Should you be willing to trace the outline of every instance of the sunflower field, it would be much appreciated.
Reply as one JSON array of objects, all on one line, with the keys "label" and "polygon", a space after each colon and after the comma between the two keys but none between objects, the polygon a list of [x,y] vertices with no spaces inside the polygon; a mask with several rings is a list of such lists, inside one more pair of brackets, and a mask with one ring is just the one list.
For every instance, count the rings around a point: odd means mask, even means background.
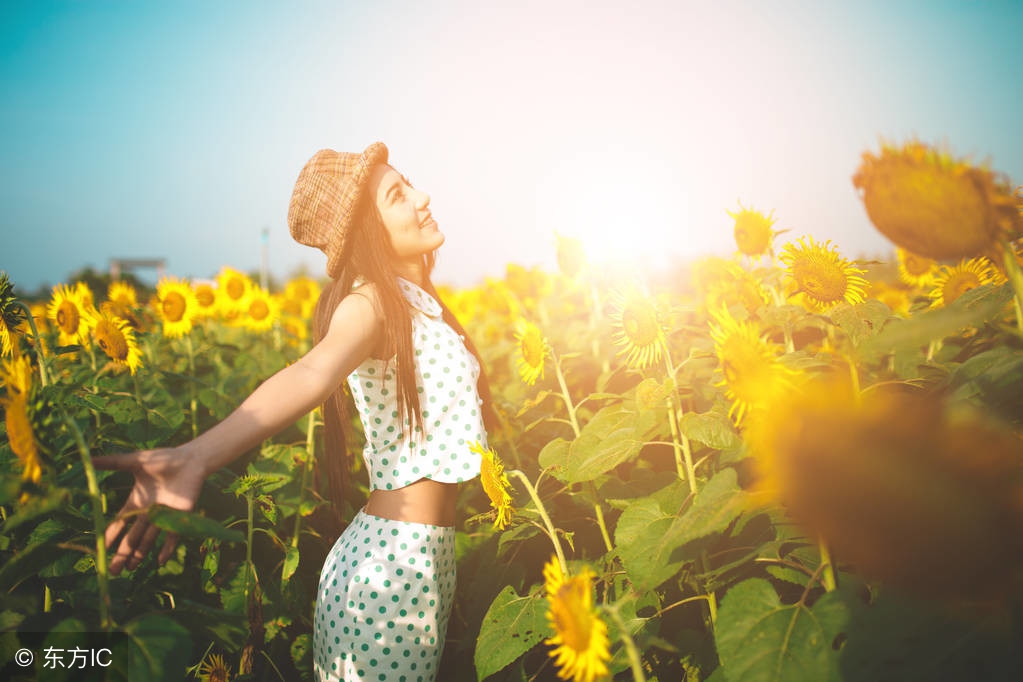
[{"label": "sunflower field", "polygon": [[[506,276],[469,289],[438,288],[482,353],[501,425],[484,451],[481,480],[461,486],[457,589],[439,681],[601,680],[742,682],[746,681],[1017,680],[1023,657],[1023,192],[1002,176],[917,141],[865,153],[853,179],[872,224],[894,243],[888,261],[853,261],[835,244],[800,234],[782,244],[784,217],[752,207],[724,208],[734,221],[735,256],[704,257],[656,275],[590,267],[580,241],[557,236],[557,272],[507,265]],[[150,508],[151,523],[182,538],[172,557],[161,566],[154,555],[115,577],[102,536],[131,488],[131,475],[93,468],[92,456],[180,444],[224,418],[263,380],[310,349],[310,316],[322,283],[300,276],[273,293],[227,266],[210,282],[163,278],[152,291],[114,280],[103,292],[78,281],[55,286],[49,300],[24,301],[0,274],[0,403],[5,414],[0,458],[0,677],[11,680],[311,680],[312,612],[319,571],[336,537],[369,494],[362,463],[354,456],[352,489],[339,505],[329,501],[316,411],[207,479],[195,512]],[[110,665],[76,669],[42,654],[109,648]],[[24,648],[37,654],[28,668],[16,656]],[[350,452],[361,450],[357,421]]]}]

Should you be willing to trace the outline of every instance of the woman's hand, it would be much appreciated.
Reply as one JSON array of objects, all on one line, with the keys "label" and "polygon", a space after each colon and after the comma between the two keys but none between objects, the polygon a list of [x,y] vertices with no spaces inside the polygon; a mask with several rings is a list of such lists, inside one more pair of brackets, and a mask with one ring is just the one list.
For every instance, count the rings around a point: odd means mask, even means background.
[{"label": "woman's hand", "polygon": [[[134,570],[152,548],[161,529],[149,523],[146,511],[148,507],[158,504],[184,511],[194,510],[206,474],[205,469],[181,448],[171,448],[93,457],[93,464],[98,469],[129,471],[135,476],[134,488],[114,521],[108,525],[105,535],[105,542],[108,550],[130,521],[135,518],[109,565],[110,573],[118,575],[126,563],[129,570]],[[169,558],[177,542],[177,534],[169,531],[157,559],[161,565]]]}]

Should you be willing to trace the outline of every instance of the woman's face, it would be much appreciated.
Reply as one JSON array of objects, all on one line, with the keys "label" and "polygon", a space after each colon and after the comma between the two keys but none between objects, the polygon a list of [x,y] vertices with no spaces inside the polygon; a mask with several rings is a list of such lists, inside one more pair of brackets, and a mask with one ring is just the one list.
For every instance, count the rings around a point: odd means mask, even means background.
[{"label": "woman's face", "polygon": [[381,164],[372,169],[367,188],[371,196],[375,198],[377,208],[394,250],[399,260],[418,262],[422,256],[437,249],[444,241],[445,237],[440,231],[429,210],[430,197],[426,193],[413,188],[403,176],[390,166]]}]

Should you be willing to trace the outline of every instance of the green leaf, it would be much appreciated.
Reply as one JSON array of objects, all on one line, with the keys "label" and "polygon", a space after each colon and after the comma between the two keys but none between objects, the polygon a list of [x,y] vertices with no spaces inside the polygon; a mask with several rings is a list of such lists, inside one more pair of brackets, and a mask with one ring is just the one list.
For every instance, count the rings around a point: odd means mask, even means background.
[{"label": "green leaf", "polygon": [[668,547],[662,541],[674,522],[674,516],[665,512],[656,499],[642,498],[632,503],[620,516],[615,531],[615,543],[629,579],[639,588],[653,588],[662,583],[677,572],[684,561],[671,558],[675,546]]},{"label": "green leaf", "polygon": [[832,645],[852,615],[839,592],[823,595],[811,609],[802,604],[783,605],[769,581],[757,578],[744,581],[731,588],[723,598],[714,629],[717,647],[725,677],[730,682],[820,682],[840,679],[837,663],[839,654]]},{"label": "green leaf", "polygon": [[482,680],[506,667],[538,643],[548,632],[546,617],[546,601],[542,595],[542,586],[535,586],[528,596],[520,597],[511,586],[506,585],[493,601],[483,619],[476,645],[474,657],[478,680]]},{"label": "green leaf", "polygon": [[566,463],[568,455],[570,442],[562,438],[555,438],[547,443],[540,452],[538,456],[538,462],[543,469],[552,469],[557,470],[564,467]]},{"label": "green leaf", "polygon": [[227,528],[215,520],[196,513],[173,509],[162,505],[158,505],[151,508],[148,514],[151,523],[164,530],[172,531],[186,537],[205,538],[212,538],[227,542],[242,542],[245,538],[241,532]]},{"label": "green leaf", "polygon": [[[192,651],[192,635],[188,630],[170,618],[160,615],[144,615],[126,624],[122,631],[129,637],[128,641],[121,641],[114,645],[111,657],[117,669],[110,679],[129,681],[142,679],[158,681],[180,679],[184,666]],[[120,676],[116,676],[116,671],[123,671]]]},{"label": "green leaf", "polygon": [[294,573],[298,566],[300,558],[299,548],[289,545],[286,554],[282,571],[282,582],[289,580]]},{"label": "green leaf", "polygon": [[886,321],[892,315],[890,309],[881,301],[874,299],[868,299],[862,303],[851,306],[839,305],[829,315],[833,322],[843,330],[854,347],[858,346],[865,341],[878,333]]},{"label": "green leaf", "polygon": [[674,525],[671,531],[671,541],[681,545],[706,536],[724,531],[747,507],[747,495],[738,487],[736,470],[730,468],[724,468],[699,489],[693,504]]},{"label": "green leaf", "polygon": [[737,447],[741,444],[741,440],[730,420],[724,415],[715,412],[701,413],[688,412],[683,417],[680,423],[681,432],[691,440],[696,440],[716,450],[724,450]]},{"label": "green leaf", "polygon": [[653,413],[634,414],[620,405],[613,405],[602,409],[583,427],[580,436],[571,443],[564,470],[554,472],[559,479],[567,483],[590,481],[638,455],[645,442],[645,433],[655,419]]}]

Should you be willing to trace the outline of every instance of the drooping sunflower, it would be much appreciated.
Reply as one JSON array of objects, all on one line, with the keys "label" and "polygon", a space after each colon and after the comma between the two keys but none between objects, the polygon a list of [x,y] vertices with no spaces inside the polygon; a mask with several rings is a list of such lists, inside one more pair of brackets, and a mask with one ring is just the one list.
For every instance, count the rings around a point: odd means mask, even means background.
[{"label": "drooping sunflower", "polygon": [[792,388],[797,373],[780,362],[776,346],[770,342],[753,321],[737,322],[725,307],[713,313],[710,333],[724,378],[714,386],[723,387],[725,395],[732,403],[728,416],[740,425],[748,413],[768,408],[779,395]]},{"label": "drooping sunflower", "polygon": [[198,313],[198,303],[195,294],[187,282],[182,281],[175,277],[166,277],[157,284],[157,311],[163,322],[163,336],[170,338],[177,338],[188,334],[191,330]]},{"label": "drooping sunflower", "polygon": [[[5,423],[7,438],[13,451],[23,466],[22,479],[38,483],[42,475],[41,461],[33,427],[29,406],[33,372],[30,359],[22,355],[16,348],[12,358],[3,360],[0,364],[0,377],[6,386],[6,394],[0,401],[5,411]],[[22,495],[22,502],[27,499]]]},{"label": "drooping sunflower", "polygon": [[260,287],[253,285],[242,306],[243,315],[237,321],[251,331],[262,332],[270,330],[279,316],[279,306],[276,300],[266,291]]},{"label": "drooping sunflower", "polygon": [[1016,208],[1010,184],[987,169],[978,167],[918,141],[912,141],[900,147],[884,144],[879,155],[864,152],[861,165],[853,177],[853,184],[860,191],[868,216],[877,229],[896,244],[914,253],[938,260],[953,259],[982,255],[994,248],[1000,236],[1021,230],[1023,220]]},{"label": "drooping sunflower", "polygon": [[304,318],[310,317],[321,292],[321,286],[313,279],[306,276],[300,276],[291,280],[286,284],[283,298],[287,301],[297,303],[299,307],[298,315]]},{"label": "drooping sunflower", "polygon": [[93,337],[96,343],[113,362],[117,366],[126,367],[133,376],[142,364],[141,352],[136,341],[134,332],[128,321],[114,314],[108,310],[103,310],[95,314],[93,325]]},{"label": "drooping sunflower", "polygon": [[829,240],[819,244],[810,236],[803,236],[796,242],[786,244],[779,259],[787,265],[786,275],[793,286],[821,310],[826,310],[843,301],[854,305],[863,301],[867,282],[862,276],[864,270],[855,267],[852,263],[841,256]]},{"label": "drooping sunflower", "polygon": [[59,332],[59,345],[87,344],[89,332],[87,309],[82,299],[78,289],[61,284],[54,287],[52,297],[47,310],[48,317],[56,326]]},{"label": "drooping sunflower", "polygon": [[538,326],[522,317],[516,321],[515,332],[515,339],[519,346],[519,354],[517,362],[518,370],[522,381],[531,386],[535,384],[537,378],[543,378],[545,362],[548,355],[548,345]]},{"label": "drooping sunflower", "polygon": [[938,308],[949,305],[969,290],[994,282],[996,277],[994,266],[985,258],[979,258],[964,259],[954,266],[941,266],[933,281],[933,288],[929,295],[932,300],[932,307]]},{"label": "drooping sunflower", "polygon": [[610,317],[612,324],[612,342],[619,347],[618,355],[625,355],[626,364],[631,368],[642,369],[660,361],[666,347],[666,338],[661,319],[661,315],[653,301],[633,287],[624,292],[612,291],[609,300],[613,308]]},{"label": "drooping sunflower", "polygon": [[478,441],[469,447],[471,452],[481,455],[481,466],[480,479],[484,490],[490,501],[495,516],[493,524],[495,529],[503,530],[511,520],[512,511],[510,490],[511,486],[504,471],[504,466],[500,459],[492,448],[484,449]]},{"label": "drooping sunflower", "polygon": [[606,662],[610,660],[607,626],[594,608],[592,582],[596,575],[586,566],[578,575],[569,577],[564,575],[555,556],[545,566],[543,572],[548,603],[547,620],[555,634],[544,642],[553,647],[549,654],[555,661],[560,679],[576,682],[591,682],[609,673]]},{"label": "drooping sunflower", "polygon": [[220,299],[221,313],[225,315],[235,312],[240,312],[244,307],[246,297],[254,285],[250,278],[235,269],[225,266],[217,276],[216,280],[218,284],[217,291]]},{"label": "drooping sunflower", "polygon": [[0,272],[0,356],[10,355],[13,351],[14,340],[19,332],[21,325],[25,318],[25,314],[22,308],[16,304],[17,298],[13,291],[13,286],[6,272]]},{"label": "drooping sunflower", "polygon": [[221,655],[217,654],[210,654],[200,665],[199,669],[200,679],[203,682],[230,682],[230,674],[229,669]]},{"label": "drooping sunflower", "polygon": [[729,216],[733,218],[735,222],[733,231],[735,240],[739,251],[748,256],[759,256],[773,253],[772,240],[778,233],[771,229],[776,221],[773,217],[773,210],[765,217],[761,212],[751,208],[747,209],[739,203],[739,211],[735,213],[726,210]]},{"label": "drooping sunflower", "polygon": [[901,281],[913,287],[925,287],[932,284],[939,267],[935,260],[912,253],[900,247],[896,249],[898,273]]}]

